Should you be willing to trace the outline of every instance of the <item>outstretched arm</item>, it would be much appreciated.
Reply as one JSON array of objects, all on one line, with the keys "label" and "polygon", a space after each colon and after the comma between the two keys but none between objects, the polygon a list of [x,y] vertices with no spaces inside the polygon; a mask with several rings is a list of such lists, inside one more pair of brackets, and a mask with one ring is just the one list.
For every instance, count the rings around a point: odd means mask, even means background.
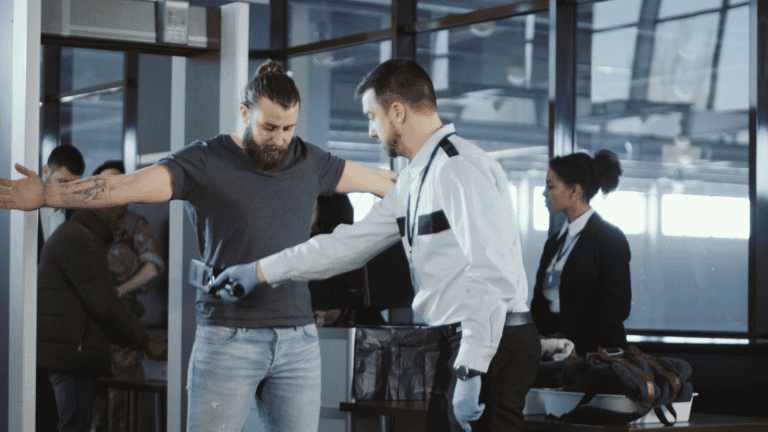
[{"label": "outstretched arm", "polygon": [[337,193],[344,193],[357,191],[362,192],[370,192],[380,197],[384,197],[393,185],[397,177],[395,172],[373,168],[351,161],[346,161],[342,175],[335,191]]},{"label": "outstretched arm", "polygon": [[172,195],[172,177],[167,168],[159,165],[148,167],[128,175],[93,176],[76,182],[43,184],[36,172],[16,164],[16,170],[26,176],[21,179],[13,181],[6,179],[0,179],[0,208],[23,210],[34,210],[44,206],[59,208],[100,208],[126,204],[134,202],[155,203],[170,200]]}]

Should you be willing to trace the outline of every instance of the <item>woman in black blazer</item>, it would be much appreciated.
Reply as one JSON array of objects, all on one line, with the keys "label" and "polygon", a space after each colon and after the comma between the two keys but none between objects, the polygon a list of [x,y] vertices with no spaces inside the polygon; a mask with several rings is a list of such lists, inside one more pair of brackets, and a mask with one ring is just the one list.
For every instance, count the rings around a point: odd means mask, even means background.
[{"label": "woman in black blazer", "polygon": [[616,188],[621,171],[618,159],[613,152],[602,150],[593,158],[582,152],[554,158],[550,161],[544,194],[548,210],[552,213],[565,212],[569,220],[560,232],[550,237],[545,244],[537,274],[531,312],[541,335],[559,334],[574,342],[577,354],[582,356],[599,348],[627,347],[626,333],[623,323],[629,316],[631,303],[630,252],[626,237],[620,229],[604,220],[588,204],[600,188],[605,195]]}]

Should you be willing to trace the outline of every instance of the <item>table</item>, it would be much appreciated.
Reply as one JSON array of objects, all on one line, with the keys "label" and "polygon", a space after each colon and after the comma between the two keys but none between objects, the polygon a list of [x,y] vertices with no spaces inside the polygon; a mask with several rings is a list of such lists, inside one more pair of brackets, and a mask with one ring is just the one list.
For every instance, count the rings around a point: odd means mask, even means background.
[{"label": "table", "polygon": [[[746,417],[714,414],[692,413],[688,422],[679,422],[672,426],[667,427],[660,423],[636,425],[606,426],[597,426],[569,424],[547,419],[544,415],[533,415],[525,416],[525,432],[605,432],[636,431],[653,431],[672,430],[676,432],[763,432],[768,431],[768,418]],[[426,431],[427,409],[427,401],[361,401],[357,402],[340,402],[340,410],[352,413],[354,430],[354,420],[359,419],[386,416],[391,420],[391,428],[394,432],[407,431],[411,432]]]},{"label": "table", "polygon": [[155,409],[159,415],[159,407],[160,403],[159,398],[160,394],[167,394],[167,380],[161,380],[142,379],[132,380],[125,380],[109,377],[97,378],[97,385],[118,390],[123,390],[127,392],[126,409],[126,422],[127,432],[137,432],[138,404],[138,392],[154,393]]}]

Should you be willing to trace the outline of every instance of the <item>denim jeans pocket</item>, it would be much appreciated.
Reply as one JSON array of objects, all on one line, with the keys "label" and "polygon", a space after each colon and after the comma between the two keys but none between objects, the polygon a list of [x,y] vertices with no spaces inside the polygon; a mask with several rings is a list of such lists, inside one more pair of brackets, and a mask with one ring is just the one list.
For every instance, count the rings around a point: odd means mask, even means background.
[{"label": "denim jeans pocket", "polygon": [[220,326],[198,326],[197,333],[197,338],[207,343],[222,344],[229,342],[234,339],[237,333],[237,328]]},{"label": "denim jeans pocket", "polygon": [[314,324],[308,324],[303,327],[304,334],[309,338],[314,339],[319,339],[319,335],[318,333],[317,326]]}]

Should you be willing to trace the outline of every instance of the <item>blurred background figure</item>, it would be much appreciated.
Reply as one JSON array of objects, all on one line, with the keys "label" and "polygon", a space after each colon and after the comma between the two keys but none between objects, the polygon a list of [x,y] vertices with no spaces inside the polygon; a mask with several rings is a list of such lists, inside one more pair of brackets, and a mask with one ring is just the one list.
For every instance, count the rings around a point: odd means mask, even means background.
[{"label": "blurred background figure", "polygon": [[49,238],[42,251],[38,272],[37,365],[46,375],[54,390],[59,432],[86,432],[91,430],[96,390],[96,378],[110,375],[110,343],[137,347],[154,360],[167,357],[167,344],[151,337],[131,312],[116,295],[113,279],[107,268],[107,250],[125,215],[125,207],[114,207],[77,211],[70,219],[59,226]]},{"label": "blurred background figure", "polygon": [[[163,272],[165,266],[155,237],[147,221],[143,216],[130,211],[126,210],[126,214],[108,250],[107,258],[108,270],[113,277],[117,294],[137,319],[141,319],[146,314],[146,307],[139,298],[139,294],[147,294],[151,284],[157,276]],[[126,422],[125,413],[126,392],[109,388],[107,410],[103,409],[103,403],[97,403],[94,421],[96,430],[107,430],[111,432],[125,431]],[[122,379],[136,379],[143,378],[141,363],[144,354],[133,347],[123,347],[112,343],[111,350],[111,367],[114,377]],[[123,161],[112,160],[104,163],[95,170],[93,175],[108,175],[125,174]],[[142,406],[139,406],[139,426],[151,427],[142,423],[148,421],[148,416],[141,412]],[[109,420],[104,423],[105,416]],[[158,298],[143,296],[143,298]]]},{"label": "blurred background figure", "polygon": [[[84,158],[76,147],[69,145],[61,145],[54,148],[47,160],[46,164],[43,168],[43,175],[42,180],[46,183],[65,183],[81,179],[85,168]],[[38,430],[45,431],[56,430],[58,419],[56,412],[56,405],[54,393],[45,371],[38,370],[37,377],[37,408],[36,423]],[[73,212],[62,209],[44,207],[39,210],[38,239],[38,264],[39,264],[44,244],[52,234]]]},{"label": "blurred background figure", "polygon": [[[318,324],[347,327],[357,325],[384,325],[388,322],[381,313],[385,310],[392,308],[410,308],[414,294],[409,267],[402,244],[398,242],[371,260],[362,268],[338,275],[328,279],[309,282],[312,305]],[[354,224],[354,210],[347,194],[335,194],[331,196],[319,196],[317,202],[311,230],[311,236],[331,233],[340,224]]]},{"label": "blurred background figure", "polygon": [[629,316],[631,307],[630,250],[626,237],[620,229],[606,221],[590,207],[590,201],[601,188],[605,195],[617,188],[621,169],[617,156],[612,151],[600,150],[594,158],[584,153],[576,153],[550,160],[544,193],[548,210],[553,214],[563,212],[568,217],[561,230],[546,241],[537,273],[531,312],[541,335],[549,336],[559,335],[574,342],[577,354],[581,356],[598,348],[625,348],[627,344],[624,322]]}]

